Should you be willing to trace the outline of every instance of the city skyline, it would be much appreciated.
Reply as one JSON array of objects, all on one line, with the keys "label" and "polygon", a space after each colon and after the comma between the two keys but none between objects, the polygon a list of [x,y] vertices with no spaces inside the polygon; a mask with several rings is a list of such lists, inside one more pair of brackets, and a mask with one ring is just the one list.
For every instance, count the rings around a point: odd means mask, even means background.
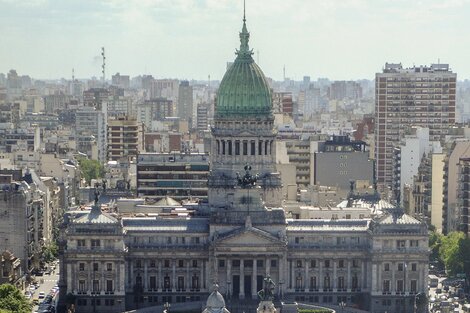
[{"label": "city skyline", "polygon": [[[0,28],[3,34],[3,44],[0,50],[0,71],[5,73],[12,68],[38,79],[69,78],[75,68],[75,78],[101,77],[101,46],[106,48],[107,63],[106,78],[117,72],[130,75],[151,74],[158,78],[171,77],[203,80],[210,75],[213,80],[221,80],[227,63],[233,59],[238,40],[232,34],[240,30],[243,7],[242,1],[122,1],[64,1],[34,0],[18,2],[7,0],[0,0]],[[277,80],[283,79],[283,66],[286,66],[286,77],[300,81],[304,75],[334,79],[373,79],[375,73],[380,71],[386,62],[400,62],[406,67],[425,65],[438,62],[449,63],[461,80],[470,77],[470,65],[465,64],[465,54],[470,48],[459,31],[469,25],[465,18],[470,8],[469,1],[434,1],[410,3],[403,1],[396,2],[351,0],[322,3],[317,1],[271,1],[268,6],[264,1],[247,0],[247,25],[251,35],[250,46],[267,76]]]}]

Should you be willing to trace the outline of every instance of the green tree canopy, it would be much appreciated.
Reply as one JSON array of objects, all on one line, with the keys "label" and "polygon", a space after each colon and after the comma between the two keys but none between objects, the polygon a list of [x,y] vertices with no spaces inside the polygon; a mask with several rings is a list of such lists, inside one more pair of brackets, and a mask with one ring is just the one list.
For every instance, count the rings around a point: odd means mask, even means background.
[{"label": "green tree canopy", "polygon": [[458,273],[469,273],[470,251],[470,239],[466,237],[463,232],[451,232],[446,236],[442,236],[440,240],[439,253],[439,257],[444,263],[449,275],[452,276],[456,275]]},{"label": "green tree canopy", "polygon": [[54,242],[52,242],[48,245],[43,247],[42,255],[45,262],[49,263],[50,262],[54,261],[58,256],[58,247],[56,243]]},{"label": "green tree canopy", "polygon": [[2,284],[0,287],[0,312],[31,313],[31,305],[29,301],[24,297],[19,289],[14,286],[10,284]]},{"label": "green tree canopy", "polygon": [[90,184],[91,180],[103,177],[105,173],[104,166],[99,162],[100,161],[87,159],[82,157],[78,159],[79,164],[80,166],[81,172],[87,183]]}]

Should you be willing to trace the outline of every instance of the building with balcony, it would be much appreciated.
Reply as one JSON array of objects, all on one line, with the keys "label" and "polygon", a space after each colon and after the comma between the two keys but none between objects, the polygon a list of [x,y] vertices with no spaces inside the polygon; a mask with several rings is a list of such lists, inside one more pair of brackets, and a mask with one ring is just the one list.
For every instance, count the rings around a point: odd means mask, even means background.
[{"label": "building with balcony", "polygon": [[109,119],[107,127],[108,131],[107,137],[108,147],[108,160],[112,160],[116,161],[122,158],[126,158],[129,159],[137,156],[140,151],[143,151],[143,133],[142,124],[138,123],[136,118],[125,116],[121,116]]},{"label": "building with balcony", "polygon": [[208,196],[209,157],[207,154],[193,153],[140,153],[137,159],[137,196],[152,199],[159,200],[168,196],[178,200],[182,200],[191,198],[195,199],[206,200]]},{"label": "building with balcony", "polygon": [[460,221],[460,230],[469,235],[470,229],[470,157],[464,157],[459,159],[459,163],[458,165],[459,171],[458,188],[458,198]]},{"label": "building with balcony", "polygon": [[437,141],[444,138],[455,121],[456,74],[451,71],[448,64],[433,64],[429,66],[423,66],[404,69],[401,64],[394,64],[386,63],[382,73],[376,73],[375,100],[375,147],[376,173],[379,186],[383,190],[393,185],[393,150],[403,137],[408,127],[417,126],[429,128],[429,141]]}]

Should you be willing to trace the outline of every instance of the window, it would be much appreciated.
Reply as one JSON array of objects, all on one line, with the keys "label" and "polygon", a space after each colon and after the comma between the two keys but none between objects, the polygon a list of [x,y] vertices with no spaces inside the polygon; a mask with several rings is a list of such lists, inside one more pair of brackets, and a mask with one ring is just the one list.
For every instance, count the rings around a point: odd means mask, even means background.
[{"label": "window", "polygon": [[343,276],[339,276],[341,277],[338,277],[338,288],[341,289],[345,289],[345,281]]},{"label": "window", "polygon": [[384,280],[383,283],[383,292],[390,292],[390,280]]},{"label": "window", "polygon": [[77,240],[77,246],[80,247],[85,247],[86,245],[86,241],[84,239],[81,239]]},{"label": "window", "polygon": [[142,261],[140,260],[136,260],[136,268],[142,268]]},{"label": "window", "polygon": [[195,273],[192,277],[192,289],[199,289],[199,278]]},{"label": "window", "polygon": [[330,289],[330,278],[328,274],[324,277],[324,289]]},{"label": "window", "polygon": [[93,262],[93,271],[98,271],[99,269],[99,263],[95,262],[94,264]]},{"label": "window", "polygon": [[114,299],[105,299],[105,306],[114,306]]},{"label": "window", "polygon": [[108,271],[112,271],[112,265],[114,264],[110,263],[106,263],[107,272]]},{"label": "window", "polygon": [[219,267],[225,267],[225,260],[219,260]]},{"label": "window", "polygon": [[340,268],[344,268],[344,260],[339,260],[338,263],[338,267]]},{"label": "window", "polygon": [[151,260],[150,262],[150,266],[151,268],[155,268],[156,266],[156,261],[155,260]]},{"label": "window", "polygon": [[113,280],[106,280],[106,292],[112,292],[113,290]]},{"label": "window", "polygon": [[248,155],[248,143],[247,141],[243,141],[243,155]]},{"label": "window", "polygon": [[99,292],[99,280],[93,280],[92,285],[92,291],[95,292]]},{"label": "window", "polygon": [[235,267],[240,267],[240,260],[233,260],[232,262],[232,266]]},{"label": "window", "polygon": [[417,263],[412,263],[411,266],[411,270],[413,271],[417,271]]},{"label": "window", "polygon": [[417,240],[410,240],[409,243],[410,243],[410,247],[411,247],[415,248],[419,246],[419,241]]},{"label": "window", "polygon": [[406,242],[405,240],[397,240],[396,243],[396,245],[398,249],[403,248],[405,248]]},{"label": "window", "polygon": [[77,299],[77,305],[80,306],[86,306],[87,304],[87,299]]},{"label": "window", "polygon": [[101,247],[100,246],[100,240],[98,239],[92,239],[91,241],[91,245],[92,249],[97,248]]},{"label": "window", "polygon": [[396,284],[397,286],[397,292],[402,292],[404,291],[404,287],[403,280],[397,280]]},{"label": "window", "polygon": [[85,271],[85,263],[80,262],[79,265],[79,271]]},{"label": "window", "polygon": [[151,289],[155,289],[153,290],[157,289],[156,284],[156,277],[154,276],[150,276],[149,281],[149,288]]},{"label": "window", "polygon": [[258,268],[265,266],[264,265],[264,264],[263,260],[256,260],[256,264]]},{"label": "window", "polygon": [[86,284],[85,280],[79,280],[78,287],[78,291],[81,292],[86,292]]},{"label": "window", "polygon": [[240,155],[240,141],[235,141],[235,155]]},{"label": "window", "polygon": [[359,260],[355,259],[352,261],[352,267],[357,268],[359,267]]},{"label": "window", "polygon": [[178,260],[178,267],[180,268],[184,267],[184,260]]},{"label": "window", "polygon": [[324,262],[324,266],[325,268],[329,268],[330,266],[330,260],[325,260]]},{"label": "window", "polygon": [[277,267],[277,260],[271,260],[271,267]]},{"label": "window", "polygon": [[388,272],[389,270],[390,272],[390,264],[388,263],[384,263],[384,271]]},{"label": "window", "polygon": [[170,266],[170,260],[164,260],[164,266],[165,268],[169,268]]},{"label": "window", "polygon": [[357,289],[358,287],[358,279],[357,274],[353,274],[355,275],[352,278],[352,289]]},{"label": "window", "polygon": [[194,268],[198,267],[198,261],[196,260],[192,260],[192,267]]},{"label": "window", "polygon": [[251,152],[250,150],[251,154],[251,155],[255,155],[255,141],[251,141]]},{"label": "window", "polygon": [[397,271],[404,271],[404,263],[398,263],[397,269],[399,270]]},{"label": "window", "polygon": [[415,293],[417,290],[417,280],[411,280],[410,289],[411,292]]},{"label": "window", "polygon": [[311,268],[315,268],[316,266],[316,260],[311,260],[310,262],[310,266]]},{"label": "window", "polygon": [[302,266],[302,261],[301,260],[297,260],[296,262],[296,266],[297,268],[301,268]]}]

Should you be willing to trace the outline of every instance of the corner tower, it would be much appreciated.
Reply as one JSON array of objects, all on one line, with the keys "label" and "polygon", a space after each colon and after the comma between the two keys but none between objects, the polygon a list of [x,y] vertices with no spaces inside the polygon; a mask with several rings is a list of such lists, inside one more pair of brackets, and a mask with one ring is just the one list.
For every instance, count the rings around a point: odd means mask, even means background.
[{"label": "corner tower", "polygon": [[[242,30],[240,34],[240,49],[236,51],[236,57],[234,62],[226,72],[221,82],[217,95],[215,108],[214,125],[212,131],[211,172],[209,178],[209,202],[212,207],[233,211],[261,211],[268,207],[280,207],[281,201],[281,180],[275,169],[275,143],[276,133],[274,129],[274,117],[272,111],[272,100],[271,91],[265,76],[260,68],[254,61],[252,57],[253,52],[249,47],[249,33],[246,26],[246,19],[244,15]],[[240,187],[237,180],[237,172],[242,177],[245,173],[244,168],[247,164],[251,166],[252,175],[258,174],[257,187],[248,191]]]}]

